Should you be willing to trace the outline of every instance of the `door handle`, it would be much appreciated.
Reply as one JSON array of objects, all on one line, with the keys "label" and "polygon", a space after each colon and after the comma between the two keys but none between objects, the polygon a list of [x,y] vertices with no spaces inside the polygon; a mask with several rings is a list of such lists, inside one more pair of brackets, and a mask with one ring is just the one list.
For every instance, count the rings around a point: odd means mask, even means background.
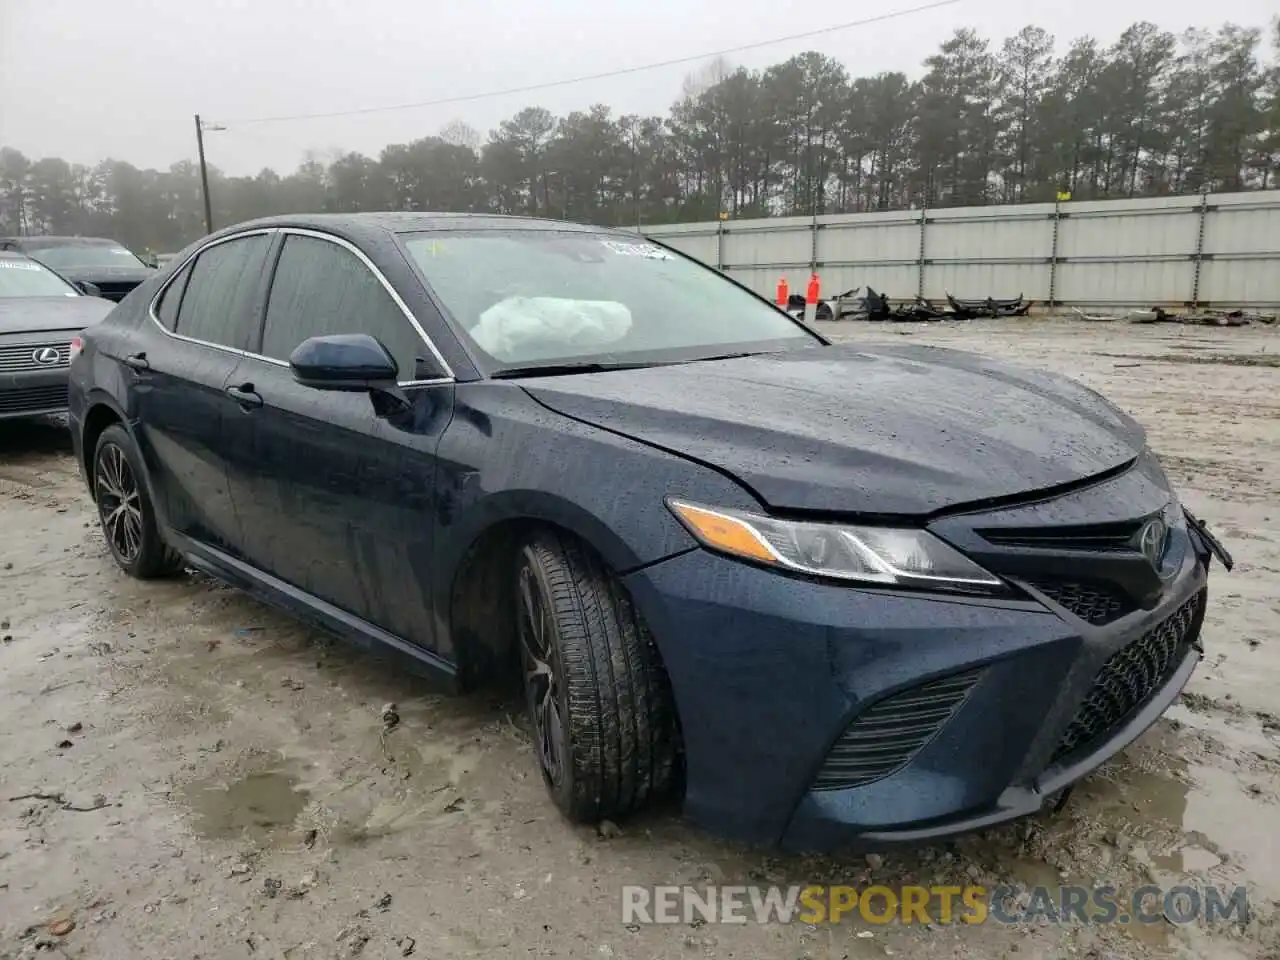
[{"label": "door handle", "polygon": [[225,387],[225,393],[235,400],[244,409],[258,408],[264,405],[263,397],[255,391],[253,383],[245,383],[237,386],[229,386]]},{"label": "door handle", "polygon": [[150,366],[144,351],[143,352],[125,356],[122,361],[132,369],[138,371],[143,371],[150,370]]}]

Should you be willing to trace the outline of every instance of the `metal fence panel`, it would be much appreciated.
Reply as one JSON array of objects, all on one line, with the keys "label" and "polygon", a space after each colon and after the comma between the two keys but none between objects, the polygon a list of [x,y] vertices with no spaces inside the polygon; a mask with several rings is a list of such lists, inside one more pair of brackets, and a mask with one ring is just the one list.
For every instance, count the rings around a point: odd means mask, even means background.
[{"label": "metal fence panel", "polygon": [[1185,256],[1176,260],[1154,262],[1113,261],[1109,262],[1069,261],[1058,265],[1057,299],[1063,303],[1088,307],[1124,306],[1143,309],[1157,305],[1180,305],[1189,300],[1191,293],[1191,278],[1188,260]]},{"label": "metal fence panel", "polygon": [[909,299],[919,293],[938,300],[948,291],[962,298],[1025,296],[1036,301],[1091,307],[1195,304],[1265,308],[1280,307],[1280,190],[1248,193],[904,211],[655,226],[643,230],[713,266],[723,266],[731,275],[772,299],[779,278],[785,276],[794,292],[803,292],[812,265],[817,265],[824,295],[867,284],[895,299]]},{"label": "metal fence panel", "polygon": [[783,267],[796,264],[808,265],[811,257],[812,237],[811,223],[806,221],[796,225],[771,225],[767,228],[746,224],[729,226],[724,235],[724,263],[732,267]]}]

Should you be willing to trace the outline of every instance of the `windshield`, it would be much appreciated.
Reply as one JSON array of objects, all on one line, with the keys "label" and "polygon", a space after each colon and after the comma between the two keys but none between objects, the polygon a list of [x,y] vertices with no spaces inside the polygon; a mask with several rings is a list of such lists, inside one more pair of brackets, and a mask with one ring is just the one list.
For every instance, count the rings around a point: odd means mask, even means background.
[{"label": "windshield", "polygon": [[78,292],[60,277],[42,265],[33,261],[7,258],[0,258],[0,299],[40,297],[79,296]]},{"label": "windshield", "polygon": [[31,256],[56,269],[84,267],[127,267],[134,268],[146,266],[132,252],[120,245],[104,244],[67,244],[59,246],[39,246],[33,245],[28,248]]},{"label": "windshield", "polygon": [[606,234],[545,230],[415,232],[405,238],[405,246],[456,323],[493,368],[595,361],[629,363],[658,362],[779,349],[822,342],[780,312],[710,269],[643,239]]}]

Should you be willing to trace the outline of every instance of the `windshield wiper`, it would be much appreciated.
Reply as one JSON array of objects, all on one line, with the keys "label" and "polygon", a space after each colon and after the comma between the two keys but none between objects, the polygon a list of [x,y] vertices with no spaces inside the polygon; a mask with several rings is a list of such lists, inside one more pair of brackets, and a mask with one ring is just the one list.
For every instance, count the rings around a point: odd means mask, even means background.
[{"label": "windshield wiper", "polygon": [[490,379],[510,379],[528,377],[552,376],[642,368],[655,365],[651,363],[635,362],[567,362],[541,365],[529,365],[505,367],[489,374]]},{"label": "windshield wiper", "polygon": [[696,357],[680,362],[687,363],[724,360],[742,358],[763,355],[766,351],[745,351],[702,357]]}]

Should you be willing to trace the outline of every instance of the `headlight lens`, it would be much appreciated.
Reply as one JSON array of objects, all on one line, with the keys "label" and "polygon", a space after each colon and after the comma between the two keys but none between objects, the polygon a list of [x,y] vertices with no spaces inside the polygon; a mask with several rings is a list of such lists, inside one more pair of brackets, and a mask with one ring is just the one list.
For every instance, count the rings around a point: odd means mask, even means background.
[{"label": "headlight lens", "polygon": [[1003,592],[1005,583],[939,539],[922,530],[855,526],[789,521],[738,510],[705,506],[670,498],[667,505],[704,546],[732,556],[808,574],[876,584],[975,593]]}]

